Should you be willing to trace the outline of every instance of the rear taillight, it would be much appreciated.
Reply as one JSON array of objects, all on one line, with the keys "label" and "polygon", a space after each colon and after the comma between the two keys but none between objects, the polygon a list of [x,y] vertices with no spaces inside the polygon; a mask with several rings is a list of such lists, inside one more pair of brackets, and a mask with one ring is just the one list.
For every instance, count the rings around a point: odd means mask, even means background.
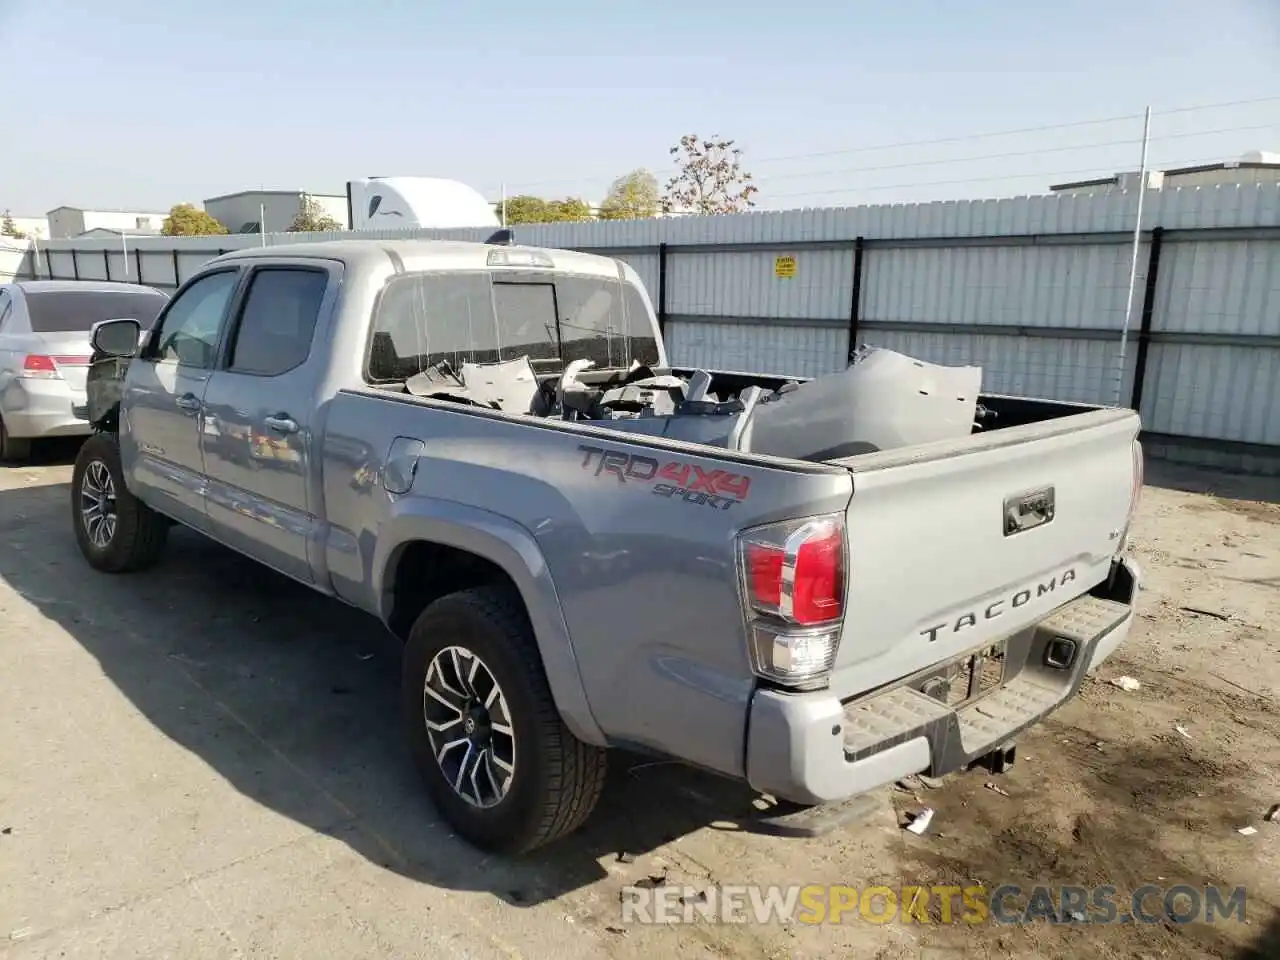
[{"label": "rear taillight", "polygon": [[25,357],[21,377],[31,379],[60,379],[61,375],[53,358],[45,355],[30,354]]},{"label": "rear taillight", "polygon": [[759,675],[789,686],[806,687],[822,685],[834,662],[843,622],[846,578],[846,541],[843,515],[833,514],[752,528],[740,536],[738,554],[753,666]]}]

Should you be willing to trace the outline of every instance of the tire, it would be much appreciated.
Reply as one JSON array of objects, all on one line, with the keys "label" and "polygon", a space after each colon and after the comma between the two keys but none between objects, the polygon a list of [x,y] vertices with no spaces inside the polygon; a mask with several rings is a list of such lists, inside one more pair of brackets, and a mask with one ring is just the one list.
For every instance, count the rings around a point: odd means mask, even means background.
[{"label": "tire", "polygon": [[31,440],[24,438],[15,438],[9,435],[2,418],[0,421],[0,461],[15,462],[25,461],[30,457],[31,449]]},{"label": "tire", "polygon": [[[114,573],[138,571],[153,565],[160,557],[167,539],[169,524],[166,518],[153,511],[130,493],[124,483],[117,439],[114,435],[96,434],[85,441],[76,457],[71,486],[71,510],[76,539],[81,552],[92,567],[100,571]],[[93,522],[95,505],[103,524]]]},{"label": "tire", "polygon": [[[429,605],[413,624],[403,657],[402,688],[403,715],[411,751],[430,795],[441,815],[460,836],[484,851],[509,855],[525,853],[572,833],[587,820],[599,799],[606,771],[606,751],[578,740],[565,726],[554,703],[526,611],[511,589],[483,587],[450,594]],[[492,710],[460,710],[462,697],[443,693],[445,700],[428,692],[428,680],[438,694],[444,684],[457,693],[467,693],[454,668],[455,655],[462,674],[471,676],[472,704],[488,701]],[[459,761],[469,757],[489,759],[485,767],[469,766],[476,776],[463,778],[461,790],[454,786]],[[439,761],[440,746],[471,731],[470,716],[476,730],[468,742],[446,749]],[[447,729],[430,729],[429,722]]]}]

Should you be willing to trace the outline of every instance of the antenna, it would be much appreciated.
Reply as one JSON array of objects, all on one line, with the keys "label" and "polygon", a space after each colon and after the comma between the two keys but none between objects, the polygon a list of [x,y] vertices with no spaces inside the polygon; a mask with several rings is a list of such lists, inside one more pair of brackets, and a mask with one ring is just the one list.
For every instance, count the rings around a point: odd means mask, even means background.
[{"label": "antenna", "polygon": [[1144,201],[1147,190],[1148,162],[1148,151],[1150,139],[1152,109],[1147,105],[1144,117],[1136,211],[1132,243],[1130,269],[1125,311],[1122,324],[1118,354],[1114,406],[1120,406],[1124,378],[1127,341],[1135,298],[1137,273],[1143,221]]}]

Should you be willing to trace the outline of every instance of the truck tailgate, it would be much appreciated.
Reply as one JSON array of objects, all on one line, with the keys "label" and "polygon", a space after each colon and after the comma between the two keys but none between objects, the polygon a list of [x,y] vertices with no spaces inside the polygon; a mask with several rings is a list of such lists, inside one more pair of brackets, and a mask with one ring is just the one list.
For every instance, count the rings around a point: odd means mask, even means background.
[{"label": "truck tailgate", "polygon": [[1104,409],[917,448],[864,455],[839,461],[854,474],[854,493],[847,511],[849,581],[844,625],[831,687],[846,696],[865,691],[994,642],[1022,630],[1105,579],[1124,536],[1140,478],[1139,418],[1130,410]]}]

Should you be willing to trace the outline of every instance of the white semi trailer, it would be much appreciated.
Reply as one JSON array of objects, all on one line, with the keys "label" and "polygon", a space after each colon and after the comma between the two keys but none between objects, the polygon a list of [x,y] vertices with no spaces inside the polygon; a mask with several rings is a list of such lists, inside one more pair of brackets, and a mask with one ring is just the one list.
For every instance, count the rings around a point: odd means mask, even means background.
[{"label": "white semi trailer", "polygon": [[477,190],[456,180],[424,177],[371,177],[349,181],[347,185],[348,221],[351,230],[434,228],[499,227],[501,222],[492,204]]}]

